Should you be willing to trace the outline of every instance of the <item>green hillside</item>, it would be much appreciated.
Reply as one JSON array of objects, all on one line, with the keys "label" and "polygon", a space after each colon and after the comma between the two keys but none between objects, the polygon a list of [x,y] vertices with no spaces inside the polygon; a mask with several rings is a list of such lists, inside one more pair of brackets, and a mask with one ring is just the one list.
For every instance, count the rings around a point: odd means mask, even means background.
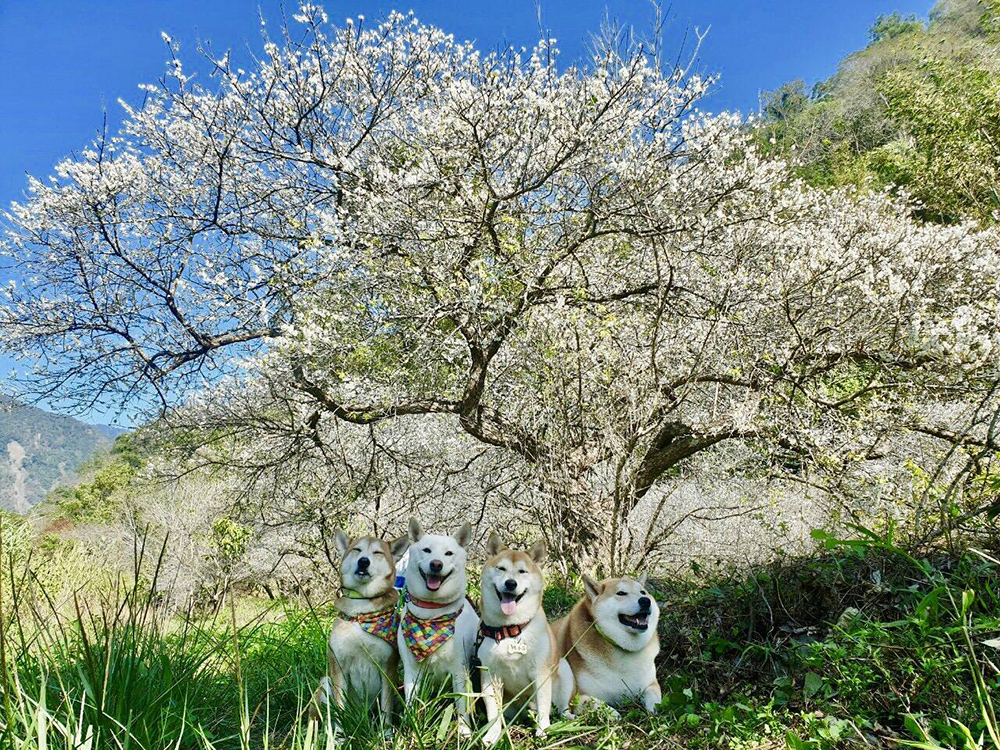
[{"label": "green hillside", "polygon": [[769,151],[799,162],[799,174],[811,184],[828,186],[853,185],[904,190],[920,202],[917,214],[926,221],[953,223],[967,216],[992,224],[1000,207],[1000,103],[997,74],[1000,69],[1000,3],[995,0],[938,0],[925,21],[896,13],[878,17],[869,30],[869,45],[847,56],[832,76],[809,87],[799,78],[763,96],[761,142]]},{"label": "green hillside", "polygon": [[109,447],[112,441],[97,427],[85,424],[70,417],[54,414],[31,406],[15,405],[0,408],[0,508],[22,513],[42,500],[50,490],[73,478],[77,468],[100,450]]}]

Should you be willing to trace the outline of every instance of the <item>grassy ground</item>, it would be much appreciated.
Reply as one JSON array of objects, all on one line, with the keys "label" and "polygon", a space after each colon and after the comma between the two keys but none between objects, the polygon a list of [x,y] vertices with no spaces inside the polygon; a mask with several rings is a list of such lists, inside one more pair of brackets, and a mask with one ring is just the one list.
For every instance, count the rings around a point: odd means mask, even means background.
[{"label": "grassy ground", "polygon": [[[1000,748],[991,698],[1000,686],[996,660],[1000,646],[1000,585],[995,550],[973,550],[915,558],[870,535],[850,542],[825,539],[827,549],[811,558],[785,561],[748,574],[684,583],[660,582],[656,590],[662,607],[660,673],[665,699],[656,717],[631,709],[619,721],[599,712],[554,724],[547,736],[535,739],[528,722],[512,727],[506,741],[511,748],[756,748],[899,747]],[[302,720],[303,708],[324,669],[324,642],[333,611],[306,605],[266,603],[246,598],[217,618],[161,616],[149,577],[97,603],[91,596],[60,613],[27,571],[6,564],[2,623],[0,747],[25,748],[320,748],[334,745],[333,737]],[[352,747],[427,749],[458,746],[449,700],[429,698],[402,715],[391,735],[375,722],[366,707],[349,707],[341,718]],[[545,603],[551,616],[567,609],[579,593],[570,582],[549,587]]]}]

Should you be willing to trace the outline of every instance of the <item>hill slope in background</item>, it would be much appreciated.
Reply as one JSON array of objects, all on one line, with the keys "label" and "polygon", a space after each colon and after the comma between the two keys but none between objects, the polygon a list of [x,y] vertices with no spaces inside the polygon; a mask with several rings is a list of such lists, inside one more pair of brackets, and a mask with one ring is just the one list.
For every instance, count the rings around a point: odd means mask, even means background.
[{"label": "hill slope in background", "polygon": [[112,440],[99,427],[88,425],[70,417],[50,413],[34,407],[16,405],[0,406],[0,509],[23,513],[42,500],[54,488],[73,478],[78,467],[100,450],[110,447]]},{"label": "hill slope in background", "polygon": [[830,79],[818,82],[810,91],[800,78],[762,96],[763,126],[759,132],[764,150],[796,161],[800,175],[815,186],[857,186],[903,190],[918,201],[914,215],[928,222],[955,223],[968,216],[990,225],[999,220],[1000,202],[1000,88],[1000,0],[937,0],[926,21],[896,13],[879,17],[869,31],[869,45],[847,56]]}]

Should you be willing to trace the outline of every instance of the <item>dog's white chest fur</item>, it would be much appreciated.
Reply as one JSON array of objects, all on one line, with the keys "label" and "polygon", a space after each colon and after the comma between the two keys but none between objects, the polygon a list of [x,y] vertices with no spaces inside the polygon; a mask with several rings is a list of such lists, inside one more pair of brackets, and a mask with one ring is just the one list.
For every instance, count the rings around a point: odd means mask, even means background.
[{"label": "dog's white chest fur", "polygon": [[362,693],[367,697],[376,697],[381,689],[381,680],[395,652],[395,646],[361,628],[357,623],[345,620],[338,620],[332,627],[329,642],[330,653],[340,666],[350,690]]},{"label": "dog's white chest fur", "polygon": [[503,682],[505,695],[512,696],[523,692],[527,693],[539,674],[551,661],[551,642],[545,617],[536,617],[516,636],[506,638],[498,642],[490,638],[485,638],[478,650],[478,656],[482,665]]},{"label": "dog's white chest fur", "polygon": [[647,687],[656,682],[654,658],[656,650],[646,649],[636,652],[627,652],[616,648],[609,660],[588,660],[584,669],[576,669],[574,675],[580,692],[599,699],[611,705],[619,705],[642,696]]}]

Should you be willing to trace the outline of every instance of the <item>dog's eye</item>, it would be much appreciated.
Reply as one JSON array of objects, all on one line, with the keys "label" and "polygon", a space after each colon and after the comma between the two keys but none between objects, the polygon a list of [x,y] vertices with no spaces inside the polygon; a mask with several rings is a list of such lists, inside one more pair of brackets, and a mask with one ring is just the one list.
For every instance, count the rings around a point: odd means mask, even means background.
[{"label": "dog's eye", "polygon": [[381,551],[379,550],[374,550],[373,549],[372,554],[377,555],[381,555],[385,554]]},{"label": "dog's eye", "polygon": [[642,594],[640,595],[646,596],[648,595],[646,590],[642,590],[640,593]]},{"label": "dog's eye", "polygon": [[617,597],[618,596],[626,596],[627,594],[628,593],[623,591],[620,591],[616,592]]},{"label": "dog's eye", "polygon": [[355,548],[355,549],[351,551],[360,553],[362,551],[361,548]]},{"label": "dog's eye", "polygon": [[507,571],[506,567],[501,566],[497,566],[497,568],[496,569],[501,572],[506,573]]},{"label": "dog's eye", "polygon": [[518,573],[523,575],[524,574],[528,573],[527,572],[526,570],[518,570]]},{"label": "dog's eye", "polygon": [[421,550],[425,553],[431,553],[431,549],[426,547]]},{"label": "dog's eye", "polygon": [[453,552],[449,550],[450,551],[446,551],[445,554],[447,556],[451,556],[454,554]]}]

